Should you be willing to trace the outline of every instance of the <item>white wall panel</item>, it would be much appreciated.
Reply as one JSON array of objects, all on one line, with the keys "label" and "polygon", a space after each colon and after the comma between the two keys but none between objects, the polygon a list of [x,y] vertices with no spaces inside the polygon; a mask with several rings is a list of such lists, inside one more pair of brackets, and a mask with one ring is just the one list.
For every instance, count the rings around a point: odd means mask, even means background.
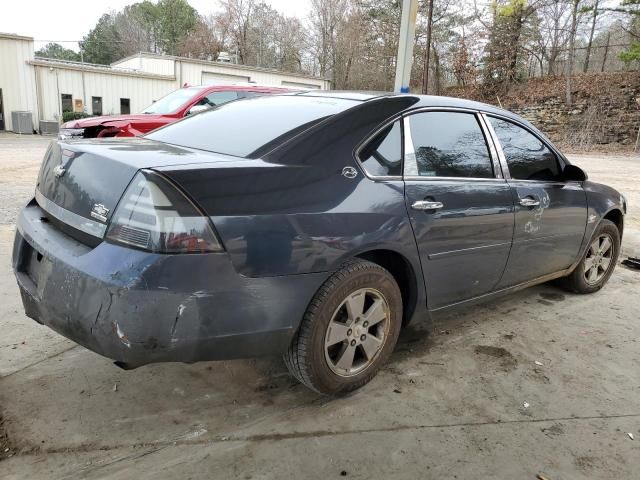
[{"label": "white wall panel", "polygon": [[261,85],[280,86],[286,85],[310,88],[329,89],[329,82],[323,79],[289,74],[278,72],[274,72],[241,68],[233,65],[208,63],[191,62],[187,60],[178,60],[178,65],[176,69],[178,77],[182,76],[182,84],[187,83],[190,85],[200,85],[212,78],[217,74],[221,75],[221,83],[225,83],[222,79],[226,76],[230,76],[240,78],[249,78],[249,81],[257,83]]},{"label": "white wall panel", "polygon": [[35,130],[37,128],[38,111],[35,90],[34,68],[28,62],[34,58],[34,49],[32,39],[21,37],[6,36],[0,35],[0,88],[2,90],[5,130],[12,130],[11,111],[31,111]]},{"label": "white wall panel", "polygon": [[71,70],[62,68],[50,68],[38,66],[38,72],[43,101],[43,120],[61,120],[60,94],[71,94],[74,100],[82,98],[86,113],[92,114],[92,97],[102,97],[102,115],[120,114],[120,98],[129,98],[131,113],[139,113],[154,101],[176,89],[177,85],[174,80],[149,78],[90,71]]},{"label": "white wall panel", "polygon": [[86,113],[92,113],[92,97],[102,97],[102,114],[107,115],[120,113],[120,98],[129,98],[131,113],[139,113],[154,101],[185,84],[194,85],[217,83],[232,83],[253,82],[264,85],[327,89],[330,85],[328,81],[320,78],[272,71],[216,62],[207,62],[168,56],[141,54],[114,63],[112,67],[99,67],[71,62],[62,62],[34,59],[34,46],[31,38],[4,34],[0,34],[0,88],[2,88],[5,128],[11,130],[11,111],[31,110],[36,130],[39,120],[62,121],[61,94],[70,94],[74,100],[82,99]]}]

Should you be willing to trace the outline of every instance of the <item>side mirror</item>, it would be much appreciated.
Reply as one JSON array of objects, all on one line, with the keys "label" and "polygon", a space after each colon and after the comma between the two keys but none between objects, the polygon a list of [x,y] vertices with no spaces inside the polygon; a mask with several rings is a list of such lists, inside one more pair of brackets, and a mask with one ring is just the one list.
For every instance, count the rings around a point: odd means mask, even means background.
[{"label": "side mirror", "polygon": [[208,110],[210,107],[206,105],[193,105],[186,113],[186,115],[190,115],[202,112],[203,111]]},{"label": "side mirror", "polygon": [[588,177],[585,171],[578,167],[574,165],[569,164],[565,166],[565,167],[562,173],[564,181],[575,181],[579,182],[586,181]]}]

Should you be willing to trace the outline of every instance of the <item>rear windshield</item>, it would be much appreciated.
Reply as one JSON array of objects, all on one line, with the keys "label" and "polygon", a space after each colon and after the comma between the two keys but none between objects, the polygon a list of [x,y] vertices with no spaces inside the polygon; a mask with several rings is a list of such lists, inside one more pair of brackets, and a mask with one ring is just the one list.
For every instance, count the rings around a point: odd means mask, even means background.
[{"label": "rear windshield", "polygon": [[171,144],[242,157],[255,157],[254,152],[266,152],[265,146],[274,147],[282,140],[327,117],[333,115],[353,106],[357,103],[351,100],[328,98],[297,96],[270,96],[241,100],[228,103],[169,125],[148,135],[147,138]]}]

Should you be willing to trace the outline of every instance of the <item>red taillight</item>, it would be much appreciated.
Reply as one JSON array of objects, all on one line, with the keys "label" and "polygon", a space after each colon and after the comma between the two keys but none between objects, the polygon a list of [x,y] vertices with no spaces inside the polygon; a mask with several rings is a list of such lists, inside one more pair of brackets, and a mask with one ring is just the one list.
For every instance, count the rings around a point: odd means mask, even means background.
[{"label": "red taillight", "polygon": [[136,175],[123,195],[112,217],[105,238],[112,242],[128,245],[158,253],[192,253],[219,252],[223,249],[214,232],[209,219],[181,192],[164,177],[152,171],[141,171]]}]

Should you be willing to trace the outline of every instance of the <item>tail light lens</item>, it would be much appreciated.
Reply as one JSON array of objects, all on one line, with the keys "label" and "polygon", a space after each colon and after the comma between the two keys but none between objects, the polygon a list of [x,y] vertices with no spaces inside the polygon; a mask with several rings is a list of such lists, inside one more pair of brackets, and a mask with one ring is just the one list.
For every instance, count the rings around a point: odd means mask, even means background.
[{"label": "tail light lens", "polygon": [[108,241],[138,248],[157,253],[193,253],[218,252],[224,250],[214,232],[208,217],[168,180],[155,172],[143,170],[135,176],[125,192],[112,216],[106,236]]}]

